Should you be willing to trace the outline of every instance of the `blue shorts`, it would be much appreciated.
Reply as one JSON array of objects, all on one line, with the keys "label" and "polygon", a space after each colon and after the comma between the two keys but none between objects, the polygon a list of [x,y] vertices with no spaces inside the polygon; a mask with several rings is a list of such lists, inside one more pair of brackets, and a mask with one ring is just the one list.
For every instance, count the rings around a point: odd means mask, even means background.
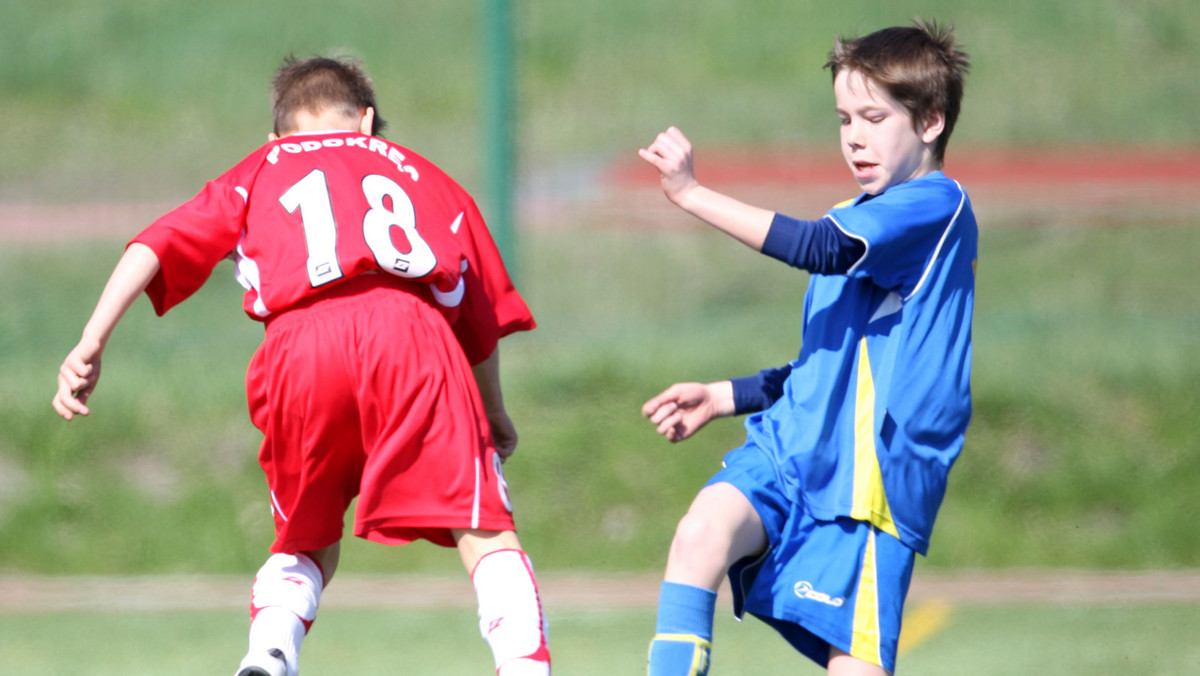
[{"label": "blue shorts", "polygon": [[801,505],[787,500],[781,488],[774,458],[751,443],[727,453],[723,468],[708,483],[728,482],[746,496],[761,517],[768,539],[768,549],[756,558],[742,559],[728,570],[737,618],[748,612],[776,629],[792,646],[821,666],[827,666],[830,646],[894,672],[904,601],[909,587],[915,556],[914,550],[869,523],[846,517],[830,521],[815,520]]}]

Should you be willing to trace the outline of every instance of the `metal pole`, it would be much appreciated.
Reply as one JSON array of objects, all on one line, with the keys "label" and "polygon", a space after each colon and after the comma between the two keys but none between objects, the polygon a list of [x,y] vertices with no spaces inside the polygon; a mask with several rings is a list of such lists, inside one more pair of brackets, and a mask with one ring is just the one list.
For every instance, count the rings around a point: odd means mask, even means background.
[{"label": "metal pole", "polygon": [[512,20],[509,0],[480,0],[482,12],[484,94],[483,98],[486,198],[490,208],[487,217],[489,228],[512,276],[517,277],[516,245],[513,225],[514,161],[514,69]]}]

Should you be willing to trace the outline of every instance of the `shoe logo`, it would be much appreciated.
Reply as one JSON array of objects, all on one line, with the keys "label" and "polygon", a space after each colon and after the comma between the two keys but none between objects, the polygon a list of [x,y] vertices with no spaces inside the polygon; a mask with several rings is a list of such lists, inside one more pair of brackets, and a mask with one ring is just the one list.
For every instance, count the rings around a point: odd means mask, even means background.
[{"label": "shoe logo", "polygon": [[487,630],[489,634],[496,630],[500,626],[504,619],[502,616],[491,621],[488,626],[488,630]]},{"label": "shoe logo", "polygon": [[825,593],[818,591],[813,588],[812,584],[806,581],[800,581],[795,584],[793,589],[796,596],[802,599],[814,601],[838,608],[842,607],[846,601],[842,598],[834,598]]},{"label": "shoe logo", "polygon": [[305,580],[297,576],[287,576],[281,579],[284,581],[292,583],[298,586],[304,586]]}]

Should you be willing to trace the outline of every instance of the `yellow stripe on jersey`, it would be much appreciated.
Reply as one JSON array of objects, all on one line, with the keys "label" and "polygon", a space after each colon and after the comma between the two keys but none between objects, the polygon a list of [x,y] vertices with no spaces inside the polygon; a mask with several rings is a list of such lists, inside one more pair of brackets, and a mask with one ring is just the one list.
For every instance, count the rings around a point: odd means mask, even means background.
[{"label": "yellow stripe on jersey", "polygon": [[855,519],[869,522],[885,532],[899,539],[899,534],[890,511],[877,454],[874,416],[876,396],[866,339],[860,341],[855,412],[855,450],[852,506],[850,516]]},{"label": "yellow stripe on jersey", "polygon": [[870,529],[857,588],[850,656],[881,666],[881,656],[875,544],[875,528]]}]

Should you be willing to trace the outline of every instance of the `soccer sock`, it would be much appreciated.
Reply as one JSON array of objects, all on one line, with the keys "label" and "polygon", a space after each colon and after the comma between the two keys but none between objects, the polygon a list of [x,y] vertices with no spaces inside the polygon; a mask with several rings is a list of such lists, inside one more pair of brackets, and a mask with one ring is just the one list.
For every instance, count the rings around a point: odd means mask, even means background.
[{"label": "soccer sock", "polygon": [[717,593],[708,589],[664,581],[661,587],[655,636],[650,646],[648,676],[704,676],[708,673],[713,621]]},{"label": "soccer sock", "polygon": [[249,635],[249,653],[261,653],[273,648],[281,649],[287,662],[289,676],[296,676],[298,669],[298,655],[302,641],[315,618],[323,586],[323,574],[319,566],[306,555],[273,554],[257,573],[252,591],[251,608],[251,623]]},{"label": "soccer sock", "polygon": [[471,575],[477,595],[481,633],[491,647],[498,676],[548,676],[550,672],[550,655],[548,647],[548,626],[542,609],[535,577],[529,558],[523,551],[510,549],[491,552],[480,559]]},{"label": "soccer sock", "polygon": [[291,611],[277,607],[266,607],[253,614],[249,635],[249,647],[248,654],[260,655],[272,649],[280,649],[287,664],[289,676],[296,676],[298,667],[298,655],[301,642],[306,632],[304,623]]}]

